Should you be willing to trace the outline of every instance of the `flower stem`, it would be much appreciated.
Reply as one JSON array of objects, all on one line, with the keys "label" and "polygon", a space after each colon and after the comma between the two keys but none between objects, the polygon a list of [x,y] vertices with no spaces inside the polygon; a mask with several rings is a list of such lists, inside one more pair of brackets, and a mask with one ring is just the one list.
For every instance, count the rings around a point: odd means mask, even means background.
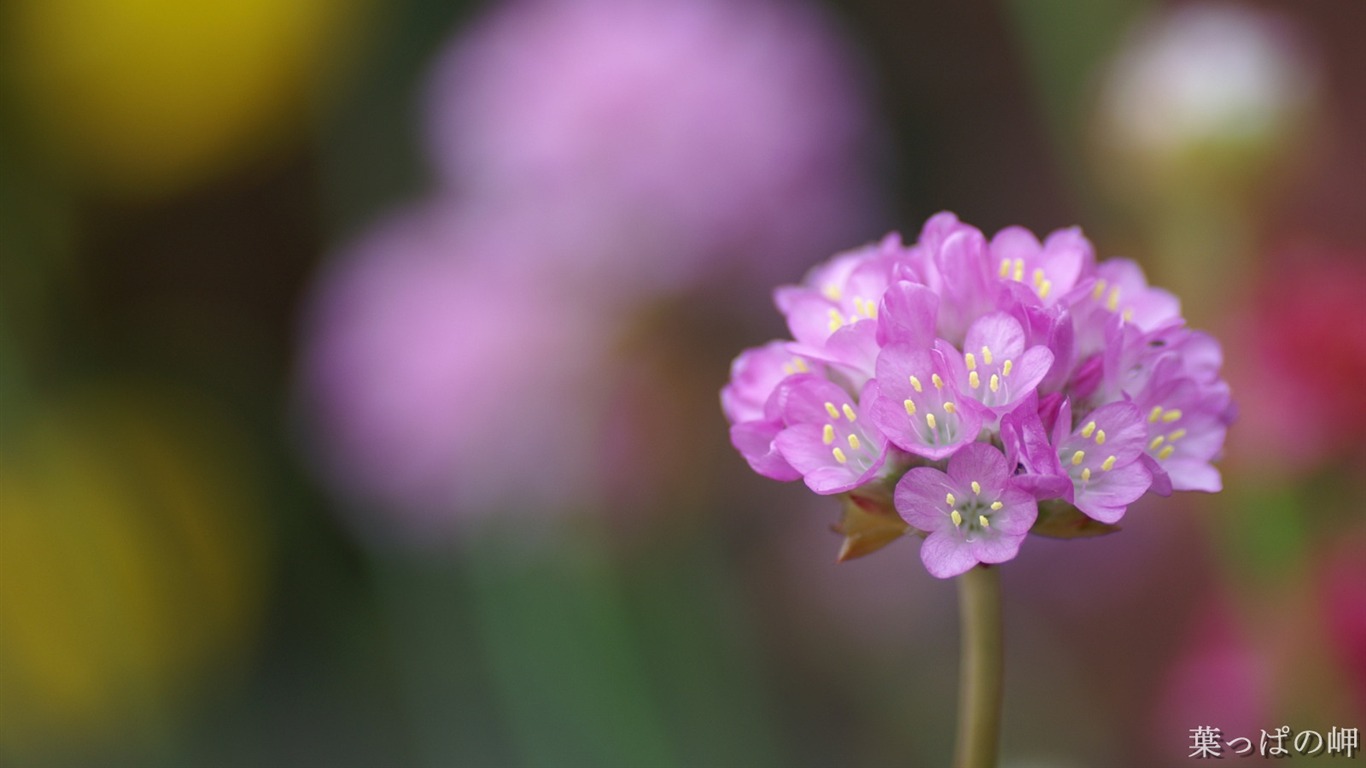
[{"label": "flower stem", "polygon": [[997,761],[1002,699],[1003,641],[999,569],[979,564],[959,577],[961,652],[959,707],[954,766],[958,768],[995,768]]}]

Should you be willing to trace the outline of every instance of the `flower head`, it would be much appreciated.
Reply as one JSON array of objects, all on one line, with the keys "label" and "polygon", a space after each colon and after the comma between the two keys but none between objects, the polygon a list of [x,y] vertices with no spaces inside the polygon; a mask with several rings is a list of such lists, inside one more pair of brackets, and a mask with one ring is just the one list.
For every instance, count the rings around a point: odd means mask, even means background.
[{"label": "flower head", "polygon": [[[1035,521],[1044,535],[1078,536],[1109,532],[1144,493],[1220,489],[1217,459],[1234,412],[1216,340],[1185,327],[1175,296],[1149,285],[1138,264],[1123,260],[1096,261],[1094,249],[1076,228],[1055,231],[1042,240],[1015,226],[990,239],[946,212],[930,219],[910,247],[897,236],[844,253],[810,271],[803,285],[780,288],[775,296],[795,339],[747,351],[738,358],[722,397],[735,445],[758,472],[779,479],[803,479],[816,493],[858,497],[861,511],[895,484],[893,511],[926,537],[921,556],[934,576],[952,576],[978,564],[1012,559]],[[853,546],[861,555],[892,539]],[[1036,503],[1050,500],[1045,521]]]}]

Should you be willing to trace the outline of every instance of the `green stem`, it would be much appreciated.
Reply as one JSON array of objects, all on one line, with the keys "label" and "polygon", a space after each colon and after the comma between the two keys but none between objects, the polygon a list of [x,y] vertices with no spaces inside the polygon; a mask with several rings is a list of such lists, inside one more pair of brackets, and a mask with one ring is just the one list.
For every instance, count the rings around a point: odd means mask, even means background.
[{"label": "green stem", "polygon": [[994,768],[997,763],[1001,713],[1003,666],[1003,641],[999,568],[980,565],[959,576],[961,655],[958,725],[954,768]]}]

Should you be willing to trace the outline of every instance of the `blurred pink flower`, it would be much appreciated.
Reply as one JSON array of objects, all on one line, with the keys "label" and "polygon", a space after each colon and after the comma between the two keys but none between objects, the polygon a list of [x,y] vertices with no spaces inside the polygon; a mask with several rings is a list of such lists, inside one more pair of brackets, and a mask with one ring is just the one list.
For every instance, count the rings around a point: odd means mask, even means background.
[{"label": "blurred pink flower", "polygon": [[492,254],[518,258],[528,250],[550,249],[531,226],[472,216],[434,203],[393,217],[362,238],[329,265],[315,289],[304,327],[301,381],[305,409],[315,428],[314,451],[328,484],[354,506],[397,513],[419,532],[441,529],[471,514],[566,508],[593,491],[597,466],[593,459],[598,411],[593,378],[603,353],[606,318],[546,280],[530,280],[467,257]]},{"label": "blurred pink flower", "polygon": [[1346,681],[1359,708],[1366,714],[1366,556],[1366,528],[1358,527],[1355,532],[1342,537],[1330,552],[1319,575],[1318,605],[1328,633],[1329,642],[1343,665],[1346,673]]},{"label": "blurred pink flower", "polygon": [[457,40],[437,65],[429,89],[428,142],[448,188],[481,203],[526,210],[550,227],[572,232],[573,240],[596,232],[598,245],[561,264],[556,278],[629,289],[674,290],[708,277],[754,277],[761,285],[794,277],[803,266],[841,243],[862,237],[877,206],[871,176],[871,148],[878,146],[851,54],[823,15],[802,3],[761,0],[515,0],[499,7]]},{"label": "blurred pink flower", "polygon": [[1271,729],[1273,716],[1271,692],[1272,668],[1270,660],[1249,641],[1234,617],[1234,608],[1221,598],[1208,604],[1185,648],[1168,671],[1156,706],[1153,742],[1179,745],[1172,752],[1190,742],[1189,730],[1201,726],[1219,727],[1226,738],[1247,737],[1256,738],[1262,728]]},{"label": "blurred pink flower", "polygon": [[1366,402],[1356,384],[1366,380],[1366,302],[1366,254],[1308,250],[1283,255],[1280,264],[1267,271],[1245,315],[1231,324],[1230,380],[1244,403],[1242,435],[1233,450],[1260,466],[1264,464],[1285,469],[1303,468],[1331,456],[1348,456],[1359,452],[1366,429]]}]

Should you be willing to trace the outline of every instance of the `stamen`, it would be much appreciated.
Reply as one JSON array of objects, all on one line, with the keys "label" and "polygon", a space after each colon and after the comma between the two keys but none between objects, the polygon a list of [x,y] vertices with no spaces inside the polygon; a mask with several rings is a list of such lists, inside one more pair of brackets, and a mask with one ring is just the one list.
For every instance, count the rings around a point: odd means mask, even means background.
[{"label": "stamen", "polygon": [[1044,281],[1045,275],[1043,268],[1034,268],[1032,275],[1032,284],[1036,289],[1040,287]]},{"label": "stamen", "polygon": [[1172,409],[1163,413],[1161,418],[1165,422],[1169,423],[1180,419],[1183,415],[1181,409]]},{"label": "stamen", "polygon": [[910,399],[906,399],[904,402],[904,406],[906,411],[908,415],[914,415],[916,411],[916,407],[914,402]]},{"label": "stamen", "polygon": [[1120,294],[1120,286],[1114,286],[1111,290],[1108,296],[1106,306],[1107,309],[1112,312],[1117,310]]},{"label": "stamen", "polygon": [[1095,441],[1097,445],[1103,445],[1106,440],[1106,434],[1103,429],[1099,430],[1096,436]]},{"label": "stamen", "polygon": [[953,510],[950,515],[952,521],[955,527],[961,527],[962,523],[962,516],[957,510]]},{"label": "stamen", "polygon": [[1071,462],[1074,466],[1080,464],[1084,460],[1085,452],[1082,450],[1076,450],[1071,458]]},{"label": "stamen", "polygon": [[989,519],[985,515],[979,514],[979,524],[983,527],[990,527]]},{"label": "stamen", "polygon": [[913,375],[909,376],[909,381],[913,389],[918,393],[922,392],[923,390],[921,383],[917,377]]},{"label": "stamen", "polygon": [[1116,460],[1116,456],[1110,454],[1103,463],[1101,467],[1102,471],[1108,471],[1112,470],[1115,464]]},{"label": "stamen", "polygon": [[847,463],[847,457],[841,448],[836,447],[832,449],[832,453],[837,462],[841,464]]},{"label": "stamen", "polygon": [[971,388],[976,389],[980,388],[981,382],[978,372],[974,370],[969,373],[969,381]]},{"label": "stamen", "polygon": [[1104,292],[1107,284],[1104,279],[1099,279],[1095,284],[1092,294],[1093,300],[1099,300]]},{"label": "stamen", "polygon": [[1161,406],[1154,406],[1150,413],[1148,420],[1150,423],[1154,423],[1162,416],[1163,410]]},{"label": "stamen", "polygon": [[833,333],[843,326],[844,322],[838,311],[834,309],[829,309],[829,316],[830,318],[828,326],[830,332]]},{"label": "stamen", "polygon": [[810,368],[803,358],[798,357],[793,359],[793,365],[799,372],[809,372]]},{"label": "stamen", "polygon": [[847,437],[847,441],[851,450],[856,450],[856,451],[860,449],[860,441],[857,435],[851,434]]},{"label": "stamen", "polygon": [[991,365],[993,361],[992,354],[988,346],[983,346],[981,350],[984,363],[988,365]]},{"label": "stamen", "polygon": [[796,373],[796,369],[794,367],[791,363],[785,363],[782,368],[783,372],[787,375],[792,375]]},{"label": "stamen", "polygon": [[1184,429],[1178,429],[1172,432],[1167,435],[1167,440],[1173,443],[1183,438],[1188,432]]},{"label": "stamen", "polygon": [[1160,460],[1166,460],[1175,452],[1175,446],[1171,445],[1167,445],[1159,452],[1157,458]]},{"label": "stamen", "polygon": [[965,355],[965,362],[967,370],[971,371],[975,371],[977,366],[975,355],[968,351]]},{"label": "stamen", "polygon": [[826,285],[823,290],[823,294],[829,299],[833,301],[839,301],[842,296],[842,292],[840,288],[837,284],[832,283]]},{"label": "stamen", "polygon": [[956,413],[956,405],[951,401],[946,401],[943,405],[943,409],[946,413],[951,415]]},{"label": "stamen", "polygon": [[999,277],[1004,278],[1008,275],[1011,265],[1011,260],[1008,258],[1003,258],[1000,265],[999,272]]},{"label": "stamen", "polygon": [[827,412],[831,418],[836,420],[840,418],[840,413],[833,403],[828,401],[824,404]]},{"label": "stamen", "polygon": [[928,427],[932,430],[937,430],[937,425],[935,415],[932,413],[927,413],[925,416]]},{"label": "stamen", "polygon": [[1133,315],[1134,313],[1132,308],[1126,308],[1122,314],[1122,319],[1127,323],[1132,321]]},{"label": "stamen", "polygon": [[1090,439],[1095,430],[1097,425],[1095,421],[1091,421],[1082,429],[1081,433],[1082,437]]},{"label": "stamen", "polygon": [[1000,383],[1000,377],[996,374],[992,374],[992,375],[989,381],[989,386],[990,390],[994,393],[999,391]]},{"label": "stamen", "polygon": [[1014,268],[1013,279],[1017,282],[1022,282],[1024,275],[1024,263],[1023,259],[1017,258],[1014,263]]},{"label": "stamen", "polygon": [[979,482],[973,480],[970,484],[974,494],[981,494],[981,488]]},{"label": "stamen", "polygon": [[944,385],[942,378],[935,372],[932,376],[932,383],[936,389],[942,389]]},{"label": "stamen", "polygon": [[1045,279],[1039,289],[1039,295],[1041,299],[1046,299],[1050,293],[1053,283],[1049,280]]},{"label": "stamen", "polygon": [[955,495],[951,492],[946,494],[946,503],[951,507],[956,507],[956,499]]},{"label": "stamen", "polygon": [[1013,367],[1013,360],[1008,359],[1003,363],[1002,376],[1008,376],[1011,374]]},{"label": "stamen", "polygon": [[856,420],[856,414],[848,403],[842,405],[842,410],[845,417],[848,421],[853,422]]},{"label": "stamen", "polygon": [[1091,476],[1091,471],[1089,467],[1087,468],[1083,468],[1081,475],[1082,482],[1088,482]]},{"label": "stamen", "polygon": [[992,502],[990,509],[994,511],[998,511],[1003,508],[1003,504],[1000,500]]},{"label": "stamen", "polygon": [[1165,437],[1161,435],[1158,435],[1149,443],[1148,450],[1151,451],[1157,450],[1165,441]]},{"label": "stamen", "polygon": [[824,444],[828,445],[832,444],[835,438],[835,432],[832,424],[826,424],[824,427],[822,439]]}]

